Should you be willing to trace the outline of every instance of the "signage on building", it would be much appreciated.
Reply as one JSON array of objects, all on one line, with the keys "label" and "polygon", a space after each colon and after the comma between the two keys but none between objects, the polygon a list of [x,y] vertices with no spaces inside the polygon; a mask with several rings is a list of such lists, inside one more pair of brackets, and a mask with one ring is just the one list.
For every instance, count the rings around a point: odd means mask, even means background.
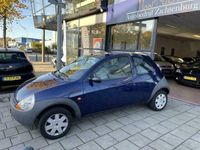
[{"label": "signage on building", "polygon": [[[187,12],[195,11],[200,10],[200,0],[134,0],[134,4],[131,0],[126,0],[120,3],[114,4],[109,5],[108,10],[107,23],[109,24],[113,24],[123,22],[139,20],[157,17]],[[129,7],[131,7],[132,5],[132,9],[127,9],[127,5],[129,1]],[[119,9],[119,5],[121,9],[120,11]],[[119,14],[122,13],[124,14]]]},{"label": "signage on building", "polygon": [[[200,0],[188,0],[180,1],[180,0],[178,1],[180,2],[170,3],[163,5],[162,4],[157,6],[155,5],[157,7],[151,7],[151,5],[145,5],[144,3],[142,8],[148,8],[146,9],[142,9],[138,11],[134,12],[127,13],[127,19],[130,20],[134,20],[150,18],[162,16],[175,14],[187,12],[200,10]],[[152,6],[154,6],[153,4]],[[166,1],[168,0],[165,0]]]}]

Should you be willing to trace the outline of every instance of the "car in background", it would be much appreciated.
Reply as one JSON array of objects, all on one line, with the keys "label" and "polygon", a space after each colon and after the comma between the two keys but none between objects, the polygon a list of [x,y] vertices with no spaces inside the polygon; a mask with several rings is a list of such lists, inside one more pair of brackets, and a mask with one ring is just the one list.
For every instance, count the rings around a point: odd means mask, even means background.
[{"label": "car in background", "polygon": [[32,53],[33,51],[33,49],[31,48],[26,48],[25,51],[27,53]]},{"label": "car in background", "polygon": [[18,88],[12,100],[11,98],[11,112],[15,119],[25,126],[28,127],[32,127],[35,123],[39,128],[40,132],[45,138],[52,139],[56,139],[66,135],[70,128],[73,118],[79,118],[85,115],[109,109],[137,103],[141,103],[148,104],[153,110],[158,111],[164,109],[167,103],[169,90],[168,83],[158,67],[149,56],[136,54],[107,54],[103,55],[93,55],[80,57],[70,64],[62,68],[61,70],[43,75],[31,81],[26,82],[24,85]]},{"label": "car in background", "polygon": [[171,63],[172,64],[173,64],[175,70],[181,67],[179,66],[184,63],[184,60],[182,58],[173,56],[169,56],[163,55],[162,57],[167,61]]},{"label": "car in background", "polygon": [[31,63],[29,62],[24,53],[16,49],[0,49],[0,89],[15,87],[20,85],[24,82],[34,77],[35,77],[33,67]]},{"label": "car in background", "polygon": [[200,62],[194,62],[196,63],[188,64],[183,64],[176,70],[175,75],[175,80],[179,83],[185,84],[186,85],[196,87],[200,87]]},{"label": "car in background", "polygon": [[157,65],[161,70],[163,74],[167,77],[173,77],[174,73],[174,68],[173,64],[172,64],[168,62],[160,55],[156,53],[154,55],[154,60]]},{"label": "car in background", "polygon": [[189,57],[185,57],[181,59],[185,60],[184,61],[184,63],[188,63],[191,64],[196,62],[195,58]]}]

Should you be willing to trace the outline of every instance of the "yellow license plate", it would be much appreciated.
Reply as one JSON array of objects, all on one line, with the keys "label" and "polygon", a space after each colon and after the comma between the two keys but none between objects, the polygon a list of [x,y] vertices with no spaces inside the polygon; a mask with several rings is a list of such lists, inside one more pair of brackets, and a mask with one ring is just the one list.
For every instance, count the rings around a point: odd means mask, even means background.
[{"label": "yellow license plate", "polygon": [[9,77],[3,77],[3,80],[6,81],[10,81],[21,80],[21,76],[11,76]]},{"label": "yellow license plate", "polygon": [[195,77],[188,76],[184,76],[185,81],[186,80],[197,81],[197,78]]}]

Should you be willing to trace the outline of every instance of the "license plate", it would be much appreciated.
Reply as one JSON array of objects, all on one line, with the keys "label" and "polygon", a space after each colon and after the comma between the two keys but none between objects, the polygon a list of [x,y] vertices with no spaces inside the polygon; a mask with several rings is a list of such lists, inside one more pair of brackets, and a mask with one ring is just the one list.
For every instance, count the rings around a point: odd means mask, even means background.
[{"label": "license plate", "polygon": [[12,76],[8,77],[3,77],[3,81],[10,81],[21,80],[21,76]]},{"label": "license plate", "polygon": [[193,81],[197,81],[197,78],[195,77],[188,76],[184,76],[184,79],[187,80]]}]

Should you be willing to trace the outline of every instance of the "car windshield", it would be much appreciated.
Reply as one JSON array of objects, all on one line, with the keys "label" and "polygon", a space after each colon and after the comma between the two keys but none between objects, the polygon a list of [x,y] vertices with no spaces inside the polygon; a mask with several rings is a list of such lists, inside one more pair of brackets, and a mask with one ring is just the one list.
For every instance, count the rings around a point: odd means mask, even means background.
[{"label": "car windshield", "polygon": [[156,54],[155,55],[154,61],[165,61],[164,58],[163,59],[160,55]]},{"label": "car windshield", "polygon": [[74,80],[78,79],[88,70],[100,60],[100,58],[99,57],[89,56],[81,56],[83,57],[79,57],[77,60],[66,66],[60,70],[55,72],[55,75],[59,77],[66,78]]},{"label": "car windshield", "polygon": [[24,54],[25,53],[19,52],[0,52],[0,63],[19,63],[24,61],[25,59],[26,61],[26,58]]}]

